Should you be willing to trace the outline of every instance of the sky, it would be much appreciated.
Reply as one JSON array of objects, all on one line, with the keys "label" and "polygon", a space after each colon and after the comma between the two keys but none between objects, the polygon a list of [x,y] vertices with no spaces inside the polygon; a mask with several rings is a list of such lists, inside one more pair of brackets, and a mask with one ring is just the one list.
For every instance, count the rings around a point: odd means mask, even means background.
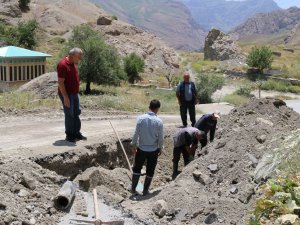
[{"label": "sky", "polygon": [[[273,0],[280,6],[278,7],[284,8],[288,8],[293,6],[297,6],[300,7],[300,0]],[[244,0],[226,0],[229,1],[246,1]]]}]

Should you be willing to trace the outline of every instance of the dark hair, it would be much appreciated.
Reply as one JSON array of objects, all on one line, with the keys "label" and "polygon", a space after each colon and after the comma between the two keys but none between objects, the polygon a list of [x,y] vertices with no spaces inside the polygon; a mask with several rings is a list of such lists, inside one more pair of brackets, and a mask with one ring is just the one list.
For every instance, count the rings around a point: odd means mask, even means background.
[{"label": "dark hair", "polygon": [[161,104],[159,100],[154,99],[154,100],[151,101],[150,104],[149,108],[152,110],[155,110],[160,108],[161,106]]}]

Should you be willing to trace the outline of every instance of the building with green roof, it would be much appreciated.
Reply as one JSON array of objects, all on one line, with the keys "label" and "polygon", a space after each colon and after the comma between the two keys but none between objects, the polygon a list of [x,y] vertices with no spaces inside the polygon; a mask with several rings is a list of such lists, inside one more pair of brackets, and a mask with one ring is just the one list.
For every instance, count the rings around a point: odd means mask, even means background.
[{"label": "building with green roof", "polygon": [[46,71],[46,58],[52,56],[47,54],[35,51],[25,49],[13,46],[8,46],[0,48],[0,82],[7,83],[10,87],[10,84],[16,84],[20,83],[21,84],[31,80],[45,73]]}]

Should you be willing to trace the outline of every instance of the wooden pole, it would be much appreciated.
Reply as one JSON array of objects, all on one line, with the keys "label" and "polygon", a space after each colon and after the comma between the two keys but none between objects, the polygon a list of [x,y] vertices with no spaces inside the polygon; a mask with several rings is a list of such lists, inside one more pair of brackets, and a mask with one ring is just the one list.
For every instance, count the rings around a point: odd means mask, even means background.
[{"label": "wooden pole", "polygon": [[126,159],[129,169],[132,175],[132,173],[133,173],[131,165],[128,157],[124,147],[120,139],[118,134],[115,129],[111,121],[109,121],[109,122],[111,126],[114,131],[114,132],[117,137],[122,149]]},{"label": "wooden pole", "polygon": [[98,205],[97,190],[95,189],[93,189],[93,196],[94,204],[95,218],[96,222],[98,220],[100,220],[100,213],[98,207],[99,207]]}]

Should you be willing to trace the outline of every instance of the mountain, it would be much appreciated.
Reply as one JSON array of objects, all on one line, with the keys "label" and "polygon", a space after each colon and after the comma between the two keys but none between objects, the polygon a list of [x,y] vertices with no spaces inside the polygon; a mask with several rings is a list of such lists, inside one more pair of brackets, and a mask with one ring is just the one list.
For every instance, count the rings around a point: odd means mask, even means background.
[{"label": "mountain", "polygon": [[235,28],[231,33],[236,36],[240,39],[247,39],[257,37],[263,35],[273,35],[273,36],[277,35],[281,40],[287,44],[294,44],[299,43],[300,27],[300,8],[294,7],[284,10],[279,10],[269,13],[261,13],[254,16],[250,18],[244,23]]},{"label": "mountain", "polygon": [[171,46],[177,49],[192,50],[203,48],[205,34],[203,30],[195,21],[192,17],[187,7],[182,3],[172,0],[109,0],[111,1],[103,0],[92,0],[97,4],[98,4],[106,10],[121,19],[136,26],[155,34]]},{"label": "mountain", "polygon": [[279,6],[272,0],[250,0],[240,1],[218,0],[177,0],[186,5],[190,10],[194,19],[203,27],[207,30],[209,30],[212,28],[216,28],[220,29],[224,31],[228,31],[232,29],[243,22],[250,17],[258,13],[270,12],[279,9]]},{"label": "mountain", "polygon": [[160,73],[164,70],[175,70],[179,67],[177,54],[174,49],[169,47],[161,40],[154,35],[134,26],[119,20],[115,20],[112,16],[94,4],[88,1],[76,0],[54,0],[50,1],[46,0],[31,0],[29,12],[21,13],[18,9],[18,0],[0,0],[0,21],[9,24],[16,24],[22,20],[36,19],[39,24],[44,36],[41,42],[41,51],[46,49],[53,55],[57,57],[62,45],[47,46],[51,43],[59,41],[63,38],[68,39],[72,32],[72,28],[78,25],[85,24],[90,24],[94,29],[103,33],[105,41],[109,44],[117,48],[119,52],[122,56],[135,52],[145,59],[146,67],[146,73],[151,75],[156,73]]}]

